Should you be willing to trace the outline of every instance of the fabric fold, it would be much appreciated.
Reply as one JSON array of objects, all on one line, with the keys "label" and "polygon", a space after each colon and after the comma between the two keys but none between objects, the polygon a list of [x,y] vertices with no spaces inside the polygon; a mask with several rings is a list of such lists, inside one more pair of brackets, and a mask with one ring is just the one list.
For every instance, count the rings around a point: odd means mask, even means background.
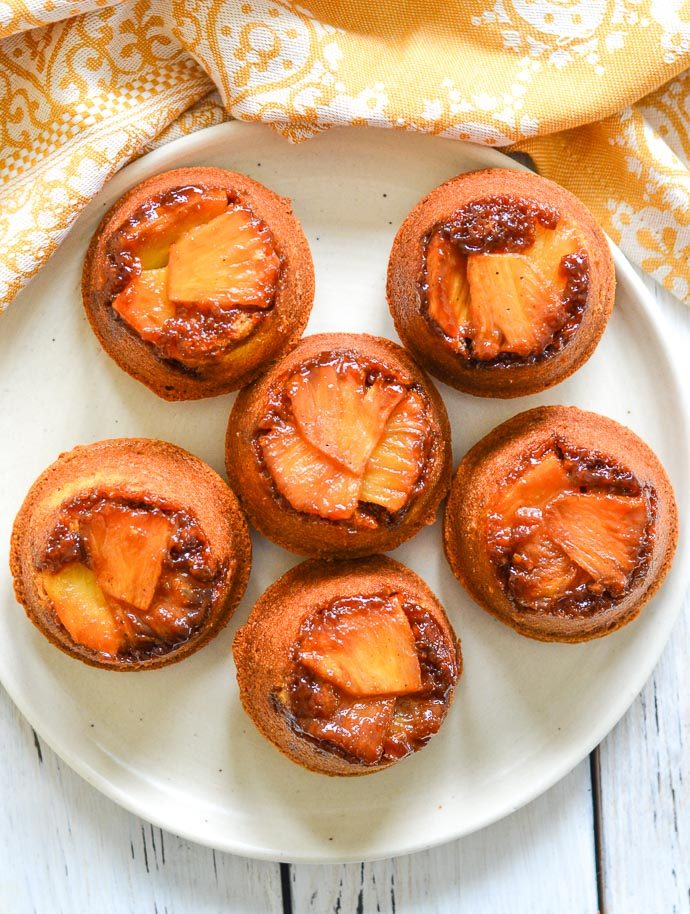
[{"label": "fabric fold", "polygon": [[541,172],[579,195],[628,256],[680,298],[690,301],[690,75],[690,14],[675,0],[447,0],[442,5],[410,0],[378,5],[361,0],[310,0],[306,5],[274,0],[7,0],[0,4],[0,258],[0,311],[39,269],[63,239],[81,210],[112,174],[143,151],[229,117],[271,124],[291,141],[301,141],[330,126],[348,124],[415,131],[523,150],[531,155]]}]

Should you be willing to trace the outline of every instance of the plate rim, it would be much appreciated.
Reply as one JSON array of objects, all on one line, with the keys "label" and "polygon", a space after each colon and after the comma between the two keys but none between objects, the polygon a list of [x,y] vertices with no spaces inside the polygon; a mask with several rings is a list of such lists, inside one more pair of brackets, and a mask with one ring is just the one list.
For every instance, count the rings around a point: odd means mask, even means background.
[{"label": "plate rim", "polygon": [[[275,850],[246,844],[236,837],[204,832],[204,828],[176,819],[174,811],[168,816],[152,813],[145,803],[132,798],[129,793],[52,733],[47,738],[19,688],[14,689],[11,677],[0,661],[0,682],[27,722],[61,760],[91,786],[129,812],[175,835],[207,847],[257,860],[303,864],[332,864],[356,862],[369,862],[417,853],[461,838],[487,827],[519,810],[547,791],[579,765],[621,720],[645,685],[668,643],[683,606],[682,598],[665,619],[667,630],[657,652],[649,655],[613,710],[599,718],[599,724],[581,748],[556,765],[549,767],[544,775],[520,795],[517,801],[501,811],[492,811],[466,828],[445,825],[432,840],[411,841],[387,854],[381,851],[359,854],[330,852],[326,844],[321,855],[303,854],[297,849],[277,856]],[[608,238],[613,255],[617,277],[622,277],[648,320],[656,344],[669,355],[666,365],[683,424],[680,437],[681,457],[686,468],[690,465],[690,398],[681,382],[678,349],[661,336],[668,317],[652,302],[651,294],[621,250]],[[152,150],[122,168],[95,194],[91,202],[114,184],[121,194],[132,184],[141,180],[156,168],[158,161],[203,150],[204,144],[222,135],[271,128],[234,120],[211,126],[176,139]],[[677,589],[687,593],[690,582],[690,564],[678,569],[687,533],[685,519],[690,509],[690,473],[686,470],[684,482],[685,497],[682,503],[676,492],[680,519],[680,533],[676,556]],[[452,139],[463,147],[469,147],[487,163],[483,166],[530,170],[495,148]],[[352,127],[336,127],[337,132],[356,130]],[[161,168],[176,167],[165,163]]]}]

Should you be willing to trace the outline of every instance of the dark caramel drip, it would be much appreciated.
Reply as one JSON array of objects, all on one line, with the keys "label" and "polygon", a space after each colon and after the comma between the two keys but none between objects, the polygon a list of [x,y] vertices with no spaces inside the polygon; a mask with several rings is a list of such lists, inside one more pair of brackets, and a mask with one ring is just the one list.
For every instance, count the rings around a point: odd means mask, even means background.
[{"label": "dark caramel drip", "polygon": [[[204,365],[217,359],[248,339],[262,322],[270,309],[256,310],[250,313],[240,308],[224,309],[221,314],[202,313],[191,307],[178,306],[175,317],[168,320],[163,330],[156,334],[156,342],[151,344],[162,358],[172,365],[180,366],[188,372],[203,374]],[[238,337],[236,330],[238,319],[244,319],[247,323],[252,325],[248,335]]]},{"label": "dark caramel drip", "polygon": [[456,213],[443,228],[456,246],[465,254],[523,252],[534,243],[536,222],[549,229],[555,229],[561,216],[557,209],[529,199],[504,195],[497,195],[470,202]]}]

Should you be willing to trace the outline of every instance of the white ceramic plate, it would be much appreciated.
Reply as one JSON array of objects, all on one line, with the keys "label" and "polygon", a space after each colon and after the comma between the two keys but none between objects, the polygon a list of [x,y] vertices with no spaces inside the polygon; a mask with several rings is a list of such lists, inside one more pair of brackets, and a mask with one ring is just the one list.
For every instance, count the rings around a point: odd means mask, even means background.
[{"label": "white ceramic plate", "polygon": [[[54,649],[25,618],[5,575],[0,600],[0,675],[7,690],[33,726],[70,766],[118,803],[168,830],[220,849],[268,859],[321,862],[372,859],[414,851],[467,834],[515,810],[563,777],[599,742],[629,706],[657,661],[686,591],[686,569],[679,560],[663,588],[638,621],[608,638],[582,645],[542,644],[523,638],[484,613],[467,598],[445,565],[438,522],[394,553],[419,573],[440,597],[462,639],[465,668],[454,705],[442,729],[425,750],[389,770],[366,778],[333,779],[304,771],[283,757],[257,733],[239,706],[231,648],[232,636],[261,592],[298,559],[255,535],[254,567],[246,596],[230,627],[200,653],[169,669],[124,675],[89,668]],[[266,128],[233,123],[202,131],[149,154],[118,174],[88,208],[63,246],[3,319],[0,346],[0,419],[1,539],[5,550],[13,518],[30,483],[61,452],[79,443],[126,435],[158,437],[186,447],[223,473],[223,437],[233,396],[182,404],[166,404],[120,371],[100,349],[83,316],[79,287],[82,256],[101,215],[126,189],[157,172],[184,165],[214,165],[245,172],[290,198],[309,238],[316,266],[316,303],[307,332],[364,331],[396,338],[383,294],[386,265],[394,232],[414,203],[437,184],[467,169],[516,165],[496,151],[452,141],[386,131],[334,130],[300,146],[290,145]],[[475,399],[440,385],[451,418],[455,459],[500,421],[537,404],[576,404],[625,422],[651,444],[668,468],[683,509],[688,494],[687,411],[654,310],[633,270],[616,250],[619,288],[615,313],[596,354],[572,379],[541,395],[512,401]]]}]

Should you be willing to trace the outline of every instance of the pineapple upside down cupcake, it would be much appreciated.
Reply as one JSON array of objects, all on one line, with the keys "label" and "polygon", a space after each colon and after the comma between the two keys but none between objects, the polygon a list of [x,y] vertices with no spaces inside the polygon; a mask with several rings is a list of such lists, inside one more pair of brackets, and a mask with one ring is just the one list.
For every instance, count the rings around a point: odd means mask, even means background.
[{"label": "pineapple upside down cupcake", "polygon": [[389,262],[387,292],[389,305],[399,336],[423,367],[451,386],[477,396],[509,398],[539,392],[565,379],[591,356],[607,324],[614,303],[615,271],[606,238],[585,206],[564,188],[531,173],[507,169],[491,169],[461,175],[437,188],[419,202],[405,220],[395,238]]},{"label": "pineapple upside down cupcake", "polygon": [[83,267],[82,294],[88,319],[103,348],[124,370],[166,400],[198,399],[236,390],[250,381],[300,337],[308,319],[314,296],[313,264],[306,239],[288,201],[246,176],[216,168],[197,167],[174,170],[148,179],[125,194],[104,217],[91,242]]},{"label": "pineapple upside down cupcake", "polygon": [[251,545],[245,518],[231,490],[211,468],[188,452],[165,442],[145,439],[114,439],[75,448],[45,470],[31,488],[16,519],[12,536],[10,561],[16,595],[30,619],[49,640],[67,654],[94,666],[115,670],[149,669],[177,662],[200,648],[225,626],[245,591],[251,563]]},{"label": "pineapple upside down cupcake", "polygon": [[366,560],[337,563],[310,560],[290,570],[259,598],[246,623],[235,636],[233,647],[242,704],[259,731],[291,760],[311,770],[331,775],[363,775],[378,771],[422,748],[441,726],[452,701],[462,666],[460,645],[442,607],[427,585],[407,567],[386,557],[374,556]]},{"label": "pineapple upside down cupcake", "polygon": [[437,508],[449,485],[451,469],[450,429],[445,408],[434,386],[402,348],[388,340],[360,334],[322,334],[304,338],[293,351],[238,396],[229,420],[226,441],[226,461],[229,480],[254,526],[268,538],[294,553],[316,557],[355,556],[391,550],[435,519]]},{"label": "pineapple upside down cupcake", "polygon": [[677,541],[677,510],[670,482],[655,454],[633,432],[610,419],[572,407],[551,406],[526,411],[499,426],[472,448],[461,462],[451,488],[444,520],[444,546],[453,573],[483,608],[524,635],[543,641],[584,641],[606,635],[634,619],[661,584],[671,564]]}]

